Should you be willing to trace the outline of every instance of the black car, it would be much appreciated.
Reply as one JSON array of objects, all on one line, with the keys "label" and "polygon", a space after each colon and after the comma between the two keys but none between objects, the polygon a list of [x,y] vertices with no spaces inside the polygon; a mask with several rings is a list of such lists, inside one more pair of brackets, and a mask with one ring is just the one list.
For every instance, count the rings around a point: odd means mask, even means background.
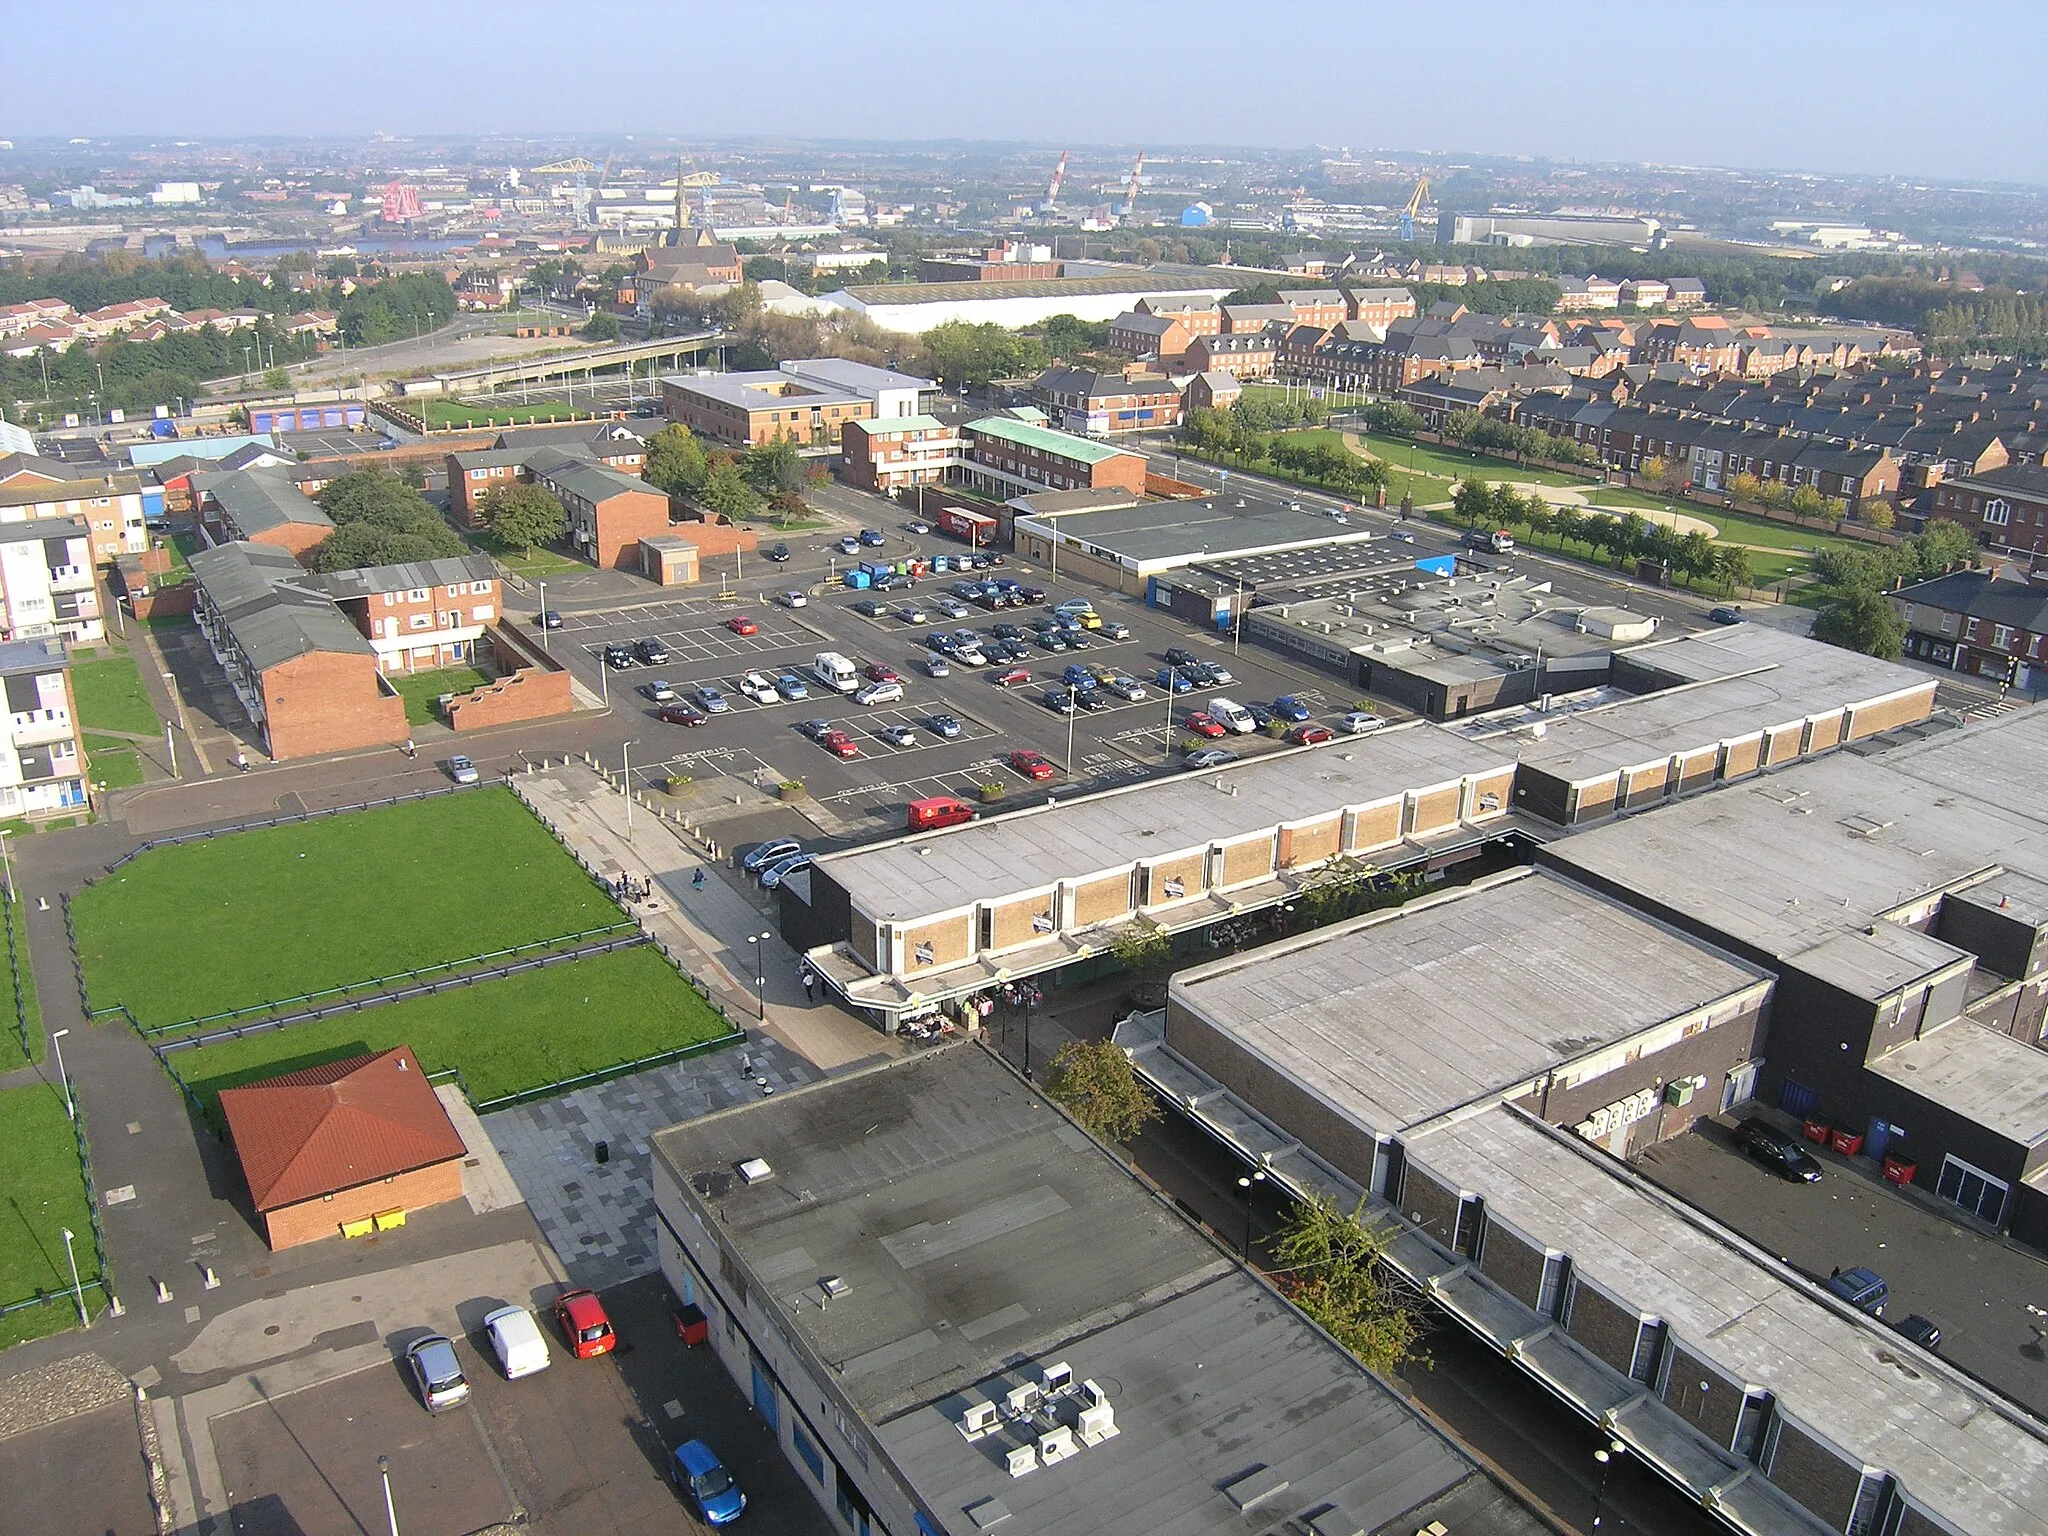
[{"label": "black car", "polygon": [[1732,625],[1744,622],[1741,609],[1735,606],[1718,606],[1709,610],[1707,617],[1711,622],[1721,625]]},{"label": "black car", "polygon": [[616,669],[630,668],[637,662],[634,650],[626,646],[614,644],[605,647],[603,653],[603,662],[606,667]]},{"label": "black car", "polygon": [[1017,595],[1021,602],[1028,605],[1034,605],[1044,602],[1047,594],[1044,590],[1027,584],[1020,584],[1017,588]]},{"label": "black car", "polygon": [[851,604],[853,611],[872,618],[878,618],[886,615],[890,611],[887,603],[871,599],[863,599]]},{"label": "black car", "polygon": [[1818,1182],[1822,1176],[1821,1165],[1800,1146],[1796,1137],[1760,1119],[1750,1118],[1741,1122],[1735,1133],[1735,1143],[1746,1155],[1785,1177],[1800,1182]]},{"label": "black car", "polygon": [[787,563],[791,557],[790,551],[786,543],[778,543],[764,552],[767,559],[776,563]]},{"label": "black car", "polygon": [[1188,671],[1201,665],[1194,653],[1182,647],[1172,647],[1165,652],[1165,660],[1172,665]]},{"label": "black car", "polygon": [[996,623],[992,628],[991,633],[999,639],[1008,640],[1020,639],[1025,631],[1015,623],[1005,621]]},{"label": "black car", "polygon": [[1836,1269],[1824,1283],[1824,1288],[1844,1301],[1874,1317],[1882,1319],[1884,1306],[1889,1298],[1889,1287],[1884,1278],[1866,1267],[1855,1267],[1848,1269]]},{"label": "black car", "polygon": [[634,652],[641,662],[648,665],[666,665],[671,659],[670,652],[658,638],[650,637],[638,641],[634,647]]},{"label": "black car", "polygon": [[552,610],[542,610],[535,615],[535,622],[537,626],[547,630],[561,630],[564,626],[564,618],[559,612]]},{"label": "black car", "polygon": [[1910,1314],[1893,1325],[1900,1334],[1921,1347],[1931,1351],[1939,1348],[1942,1336],[1940,1327],[1920,1314]]}]

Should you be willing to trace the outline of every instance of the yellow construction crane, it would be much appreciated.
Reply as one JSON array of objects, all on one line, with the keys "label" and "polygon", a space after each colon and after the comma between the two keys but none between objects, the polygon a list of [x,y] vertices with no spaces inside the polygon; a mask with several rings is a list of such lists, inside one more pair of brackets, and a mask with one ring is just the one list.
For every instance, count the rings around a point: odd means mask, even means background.
[{"label": "yellow construction crane", "polygon": [[1414,240],[1414,224],[1415,216],[1430,198],[1430,182],[1425,174],[1419,180],[1409,200],[1399,215],[1399,238],[1406,243]]}]

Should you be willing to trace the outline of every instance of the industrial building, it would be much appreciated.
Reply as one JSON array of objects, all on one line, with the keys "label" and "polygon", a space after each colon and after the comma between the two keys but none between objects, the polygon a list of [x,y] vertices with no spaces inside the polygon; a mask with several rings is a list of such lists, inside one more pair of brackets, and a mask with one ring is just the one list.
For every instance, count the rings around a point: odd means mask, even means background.
[{"label": "industrial building", "polygon": [[1248,1270],[1221,1253],[1026,1083],[977,1046],[959,1045],[707,1116],[655,1135],[653,1164],[660,1266],[685,1309],[819,1505],[851,1532],[1001,1532],[1003,1536],[1146,1532],[1207,1536],[1283,1530],[1350,1536],[1392,1531],[1531,1536],[1545,1528],[1425,1419]]},{"label": "industrial building", "polygon": [[1513,214],[1470,215],[1445,213],[1439,217],[1437,240],[1439,244],[1525,246],[1542,245],[1611,245],[1648,248],[1662,233],[1662,223],[1653,217],[1560,212],[1543,215]]},{"label": "industrial building", "polygon": [[992,323],[1010,329],[1035,324],[1064,313],[1088,321],[1110,321],[1146,298],[1191,297],[1214,302],[1238,286],[1234,281],[1211,276],[1153,272],[1137,268],[1107,276],[1063,277],[1022,281],[934,282],[851,287],[822,296],[825,304],[864,316],[883,330],[919,335],[942,323],[957,320],[973,324]]},{"label": "industrial building", "polygon": [[1176,570],[1255,555],[1338,546],[1365,546],[1376,538],[1371,532],[1292,505],[1273,497],[1249,491],[1115,509],[1018,518],[1014,531],[1015,548],[1021,557],[1132,594],[1150,597],[1154,579]]}]

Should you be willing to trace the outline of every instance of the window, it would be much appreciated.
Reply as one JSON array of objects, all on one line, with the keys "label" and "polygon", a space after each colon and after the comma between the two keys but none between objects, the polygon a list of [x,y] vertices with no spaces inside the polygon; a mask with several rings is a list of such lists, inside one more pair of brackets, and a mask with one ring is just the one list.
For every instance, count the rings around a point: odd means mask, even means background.
[{"label": "window", "polygon": [[420,613],[410,615],[409,624],[412,629],[418,630],[432,627],[433,619],[432,614]]},{"label": "window", "polygon": [[2013,632],[2011,626],[2004,624],[1994,625],[1993,644],[1996,648],[2005,649],[2010,648]]},{"label": "window", "polygon": [[823,1458],[820,1449],[807,1432],[802,1424],[792,1421],[792,1440],[796,1452],[813,1477],[822,1484],[825,1478]]},{"label": "window", "polygon": [[1985,504],[1982,515],[1985,522],[1997,526],[2006,526],[2010,519],[2010,504],[2000,498],[1994,498]]}]

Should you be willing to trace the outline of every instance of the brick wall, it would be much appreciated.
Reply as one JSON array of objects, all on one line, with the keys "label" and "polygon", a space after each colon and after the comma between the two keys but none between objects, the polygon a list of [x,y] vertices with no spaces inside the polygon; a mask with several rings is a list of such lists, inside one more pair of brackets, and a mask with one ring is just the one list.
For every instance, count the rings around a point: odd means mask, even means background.
[{"label": "brick wall", "polygon": [[1657,764],[1630,771],[1627,776],[1626,805],[1632,807],[1652,802],[1662,798],[1669,771],[1668,764]]},{"label": "brick wall", "polygon": [[1129,914],[1132,903],[1132,879],[1127,871],[1105,877],[1074,887],[1072,901],[1073,925],[1079,927],[1111,921]]},{"label": "brick wall", "polygon": [[[1473,781],[1467,814],[1470,820],[1478,821],[1505,814],[1511,805],[1514,770],[1509,768],[1495,774],[1478,777]],[[1490,808],[1486,803],[1489,796],[1492,801]]]},{"label": "brick wall", "polygon": [[1344,847],[1346,852],[1361,853],[1387,847],[1399,841],[1402,833],[1403,803],[1398,799],[1381,805],[1365,808],[1348,814]]},{"label": "brick wall", "polygon": [[1333,815],[1320,821],[1300,827],[1282,827],[1279,832],[1278,863],[1283,868],[1311,865],[1324,861],[1339,852],[1342,818],[1338,815]]},{"label": "brick wall", "polygon": [[[919,925],[903,931],[901,974],[908,979],[942,970],[968,958],[973,952],[973,921],[971,915],[964,914]],[[918,963],[917,951],[920,944],[931,946],[933,959],[930,965]]]},{"label": "brick wall", "polygon": [[1408,829],[1411,834],[1422,835],[1452,828],[1457,824],[1462,800],[1462,786],[1449,786],[1417,795],[1412,798]]},{"label": "brick wall", "polygon": [[130,600],[131,611],[137,619],[147,620],[153,618],[193,613],[198,589],[196,583],[188,581],[175,586],[163,588],[144,594],[134,594]]},{"label": "brick wall", "polygon": [[1730,780],[1746,776],[1756,771],[1761,761],[1763,745],[1761,735],[1730,743],[1726,750],[1723,768],[1723,777]]},{"label": "brick wall", "polygon": [[1719,753],[1717,748],[1709,748],[1683,758],[1680,765],[1678,789],[1681,793],[1704,787],[1713,782],[1718,765]]},{"label": "brick wall", "polygon": [[754,531],[731,525],[686,517],[679,521],[674,531],[697,547],[700,560],[739,552],[743,554],[755,552],[759,538]]},{"label": "brick wall", "polygon": [[1220,886],[1233,886],[1268,877],[1273,871],[1274,839],[1270,836],[1261,836],[1244,840],[1230,845],[1224,850]]},{"label": "brick wall", "polygon": [[452,1159],[388,1179],[338,1192],[330,1198],[317,1198],[269,1211],[265,1218],[269,1247],[277,1250],[340,1235],[341,1224],[393,1210],[415,1211],[462,1198],[462,1160]]},{"label": "brick wall", "polygon": [[1641,1321],[1639,1315],[1618,1305],[1589,1285],[1581,1282],[1574,1285],[1568,1332],[1578,1342],[1618,1371],[1627,1374],[1632,1364]]},{"label": "brick wall", "polygon": [[1837,1530],[1845,1529],[1863,1478],[1860,1465],[1852,1465],[1825,1443],[1790,1421],[1783,1421],[1779,1433],[1776,1451],[1768,1474],[1771,1481]]},{"label": "brick wall", "polygon": [[1615,809],[1618,793],[1618,773],[1578,786],[1576,806],[1573,816],[1574,823],[1582,823],[1599,819],[1609,814]]},{"label": "brick wall", "polygon": [[1664,1399],[1668,1407],[1718,1445],[1731,1448],[1745,1394],[1743,1385],[1680,1345],[1673,1344],[1673,1359]]},{"label": "brick wall", "polygon": [[1935,684],[1930,680],[1924,687],[1916,689],[1896,699],[1872,704],[1852,710],[1848,739],[1855,740],[1901,725],[1925,719],[1932,710]]},{"label": "brick wall", "polygon": [[1425,1232],[1447,1248],[1453,1244],[1456,1225],[1462,1201],[1458,1190],[1411,1162],[1404,1178],[1399,1210]]},{"label": "brick wall", "polygon": [[639,568],[639,542],[644,538],[667,533],[669,529],[669,499],[665,493],[650,489],[646,491],[619,492],[598,504],[595,510],[595,542],[594,561],[600,568],[634,570]]},{"label": "brick wall", "polygon": [[1509,1229],[1488,1223],[1482,1253],[1481,1268],[1497,1285],[1532,1309],[1538,1302],[1547,1256],[1545,1251],[1534,1246]]},{"label": "brick wall", "polygon": [[459,733],[526,721],[555,717],[572,713],[574,705],[569,674],[560,668],[551,672],[538,668],[523,668],[453,700],[445,713],[450,727]]},{"label": "brick wall", "polygon": [[1842,711],[1835,711],[1808,723],[1805,750],[1809,752],[1823,751],[1840,744],[1846,727],[1846,714]]},{"label": "brick wall", "polygon": [[[1174,901],[1194,898],[1203,894],[1205,858],[1200,852],[1158,861],[1145,869],[1142,899],[1146,906],[1160,906]],[[1185,888],[1181,897],[1169,896],[1165,890],[1166,882],[1179,879]]]},{"label": "brick wall", "polygon": [[1046,937],[1036,923],[1040,917],[1051,920],[1051,898],[1047,895],[1041,894],[1004,903],[993,908],[990,922],[991,948],[999,951],[1022,945]]},{"label": "brick wall", "polygon": [[333,532],[332,528],[311,524],[289,523],[257,533],[248,541],[285,549],[301,560],[308,552],[325,542],[326,538]]},{"label": "brick wall", "polygon": [[293,659],[263,674],[262,685],[270,754],[275,761],[403,742],[411,736],[402,700],[380,688],[375,658],[367,653],[316,652]]}]

